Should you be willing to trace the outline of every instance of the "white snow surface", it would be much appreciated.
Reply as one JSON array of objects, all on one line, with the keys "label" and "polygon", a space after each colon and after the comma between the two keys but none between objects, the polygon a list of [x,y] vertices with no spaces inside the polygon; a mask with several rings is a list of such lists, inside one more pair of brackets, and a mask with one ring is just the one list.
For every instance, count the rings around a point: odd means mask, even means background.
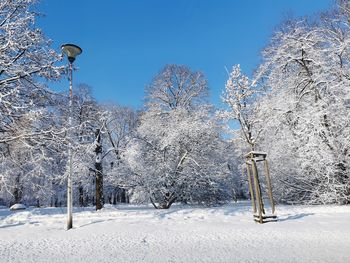
[{"label": "white snow surface", "polygon": [[8,209],[0,209],[0,262],[100,262],[263,262],[350,262],[350,206],[277,206],[278,222],[262,224],[254,223],[249,202],[238,202],[219,207],[182,206],[177,204],[166,210],[155,210],[152,206],[130,205],[107,206],[98,212],[90,208],[75,208],[73,216],[73,229],[65,231],[66,209],[58,208],[30,208],[26,210],[13,212]]},{"label": "white snow surface", "polygon": [[22,210],[26,209],[26,206],[23,204],[18,204],[20,203],[16,204],[15,204],[10,207],[10,210]]}]

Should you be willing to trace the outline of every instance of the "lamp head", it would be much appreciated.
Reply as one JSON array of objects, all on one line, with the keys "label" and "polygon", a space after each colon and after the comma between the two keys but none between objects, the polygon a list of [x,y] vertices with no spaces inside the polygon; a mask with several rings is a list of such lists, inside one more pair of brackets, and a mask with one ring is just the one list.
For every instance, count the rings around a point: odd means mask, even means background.
[{"label": "lamp head", "polygon": [[76,56],[80,55],[82,53],[82,49],[78,46],[73,44],[65,44],[61,46],[62,52],[67,55],[69,62],[72,63],[75,61]]}]

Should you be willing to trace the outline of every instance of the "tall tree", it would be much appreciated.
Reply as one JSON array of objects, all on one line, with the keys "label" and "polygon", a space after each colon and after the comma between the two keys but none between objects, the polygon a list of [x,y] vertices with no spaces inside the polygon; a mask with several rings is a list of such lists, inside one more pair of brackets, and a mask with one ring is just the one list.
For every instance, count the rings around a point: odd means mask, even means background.
[{"label": "tall tree", "polygon": [[208,91],[207,83],[202,74],[198,72],[193,72],[185,66],[168,65],[157,75],[147,90],[147,110],[140,116],[140,124],[137,129],[136,137],[131,143],[126,152],[126,157],[133,173],[136,185],[151,201],[156,208],[169,208],[174,201],[195,202],[206,202],[211,203],[223,200],[229,195],[224,183],[220,184],[220,180],[227,182],[228,169],[225,158],[220,151],[222,143],[219,133],[220,129],[210,111],[210,107],[205,104]]},{"label": "tall tree", "polygon": [[[55,66],[55,62],[60,60],[60,56],[50,48],[50,41],[46,39],[40,29],[35,26],[36,13],[30,10],[35,1],[31,0],[5,0],[0,2],[0,120],[0,153],[3,161],[1,163],[2,168],[0,184],[2,191],[7,191],[12,187],[15,201],[18,201],[23,194],[22,180],[32,171],[39,154],[45,157],[42,145],[45,140],[51,140],[61,133],[43,122],[50,113],[45,109],[51,97],[42,80],[57,80],[60,76],[62,68]],[[11,170],[16,173],[14,183],[9,185]],[[13,164],[17,169],[12,168]]]},{"label": "tall tree", "polygon": [[316,23],[310,23],[306,20],[302,21],[289,21],[283,25],[283,29],[275,34],[270,44],[264,51],[264,63],[260,66],[259,74],[265,79],[269,89],[268,96],[262,99],[259,113],[264,122],[265,127],[263,136],[266,147],[270,148],[270,155],[273,159],[272,169],[275,176],[275,190],[280,199],[286,201],[320,203],[348,203],[350,194],[349,168],[348,160],[349,152],[348,138],[349,130],[349,108],[346,100],[349,96],[349,51],[348,43],[349,35],[349,27],[348,20],[343,16],[331,13],[324,16],[324,20]]}]

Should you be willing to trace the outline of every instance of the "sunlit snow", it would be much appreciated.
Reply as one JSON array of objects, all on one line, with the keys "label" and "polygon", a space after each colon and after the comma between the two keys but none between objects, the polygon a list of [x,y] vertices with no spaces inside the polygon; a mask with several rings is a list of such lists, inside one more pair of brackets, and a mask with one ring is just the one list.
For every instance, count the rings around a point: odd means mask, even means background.
[{"label": "sunlit snow", "polygon": [[7,209],[0,209],[0,262],[151,262],[347,262],[350,254],[350,206],[277,206],[279,222],[260,225],[253,221],[249,203],[244,202],[209,208],[173,205],[169,210],[156,210],[150,206],[123,205],[109,206],[97,212],[90,208],[75,208],[74,213],[74,228],[68,231],[64,230],[66,217],[64,208],[30,208],[24,211],[12,212]]}]

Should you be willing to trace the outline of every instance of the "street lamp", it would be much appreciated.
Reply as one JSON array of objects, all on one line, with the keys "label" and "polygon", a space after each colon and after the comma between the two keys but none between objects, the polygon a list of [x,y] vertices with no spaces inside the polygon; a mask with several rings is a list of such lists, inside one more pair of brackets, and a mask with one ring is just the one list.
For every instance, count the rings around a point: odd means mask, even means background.
[{"label": "street lamp", "polygon": [[72,126],[73,104],[73,94],[72,90],[73,86],[72,84],[73,80],[73,63],[76,57],[82,53],[82,49],[78,46],[73,44],[65,44],[61,46],[62,53],[68,57],[69,65],[69,80],[70,84],[69,89],[69,131],[68,135],[69,139],[68,155],[69,169],[67,184],[67,230],[71,229],[73,225],[72,214],[73,207],[72,188],[73,161],[72,158],[73,153],[72,152]]}]

